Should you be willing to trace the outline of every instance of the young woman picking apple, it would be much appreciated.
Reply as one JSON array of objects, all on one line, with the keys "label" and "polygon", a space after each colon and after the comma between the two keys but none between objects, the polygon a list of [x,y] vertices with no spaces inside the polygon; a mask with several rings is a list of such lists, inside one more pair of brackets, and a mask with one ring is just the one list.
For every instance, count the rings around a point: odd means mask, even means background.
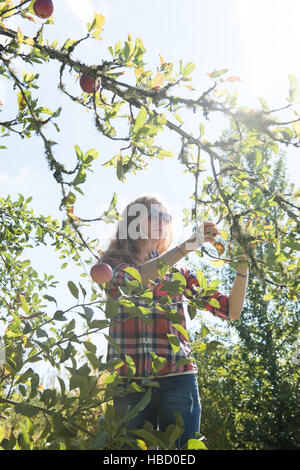
[{"label": "young woman picking apple", "polygon": [[[186,241],[169,250],[174,237],[172,222],[172,218],[165,202],[156,195],[145,195],[134,200],[127,205],[118,224],[115,236],[110,241],[108,248],[102,255],[101,264],[111,266],[111,273],[104,269],[110,280],[104,285],[108,300],[116,299],[120,294],[119,287],[126,286],[126,281],[135,279],[123,269],[130,266],[139,271],[143,287],[153,292],[153,302],[150,314],[143,316],[132,316],[125,306],[118,303],[118,310],[114,314],[109,334],[113,341],[108,344],[107,362],[120,358],[124,363],[118,370],[125,393],[133,381],[140,386],[153,377],[160,387],[153,387],[150,403],[135,417],[128,423],[128,429],[139,429],[148,421],[163,431],[171,424],[175,424],[174,412],[178,412],[184,421],[184,431],[177,443],[178,448],[183,448],[187,441],[200,431],[201,406],[197,382],[197,366],[192,357],[188,339],[173,325],[187,327],[182,301],[183,294],[188,299],[200,295],[193,287],[199,286],[195,271],[183,264],[175,265],[190,252],[201,247],[195,233]],[[244,302],[248,276],[247,260],[237,267],[237,274],[229,296],[218,292],[206,297],[201,296],[207,310],[226,321],[235,320],[239,318]],[[131,391],[113,399],[116,412],[121,418],[142,399],[147,387],[139,391]],[[175,272],[182,273],[186,280],[186,288],[182,295],[171,296],[164,288],[165,284],[172,281]],[[213,243],[218,231],[214,223],[204,222],[204,242]],[[157,260],[164,261],[170,268],[160,281],[157,269]],[[172,313],[168,314],[156,305],[167,295],[167,302],[172,304]],[[168,334],[176,336],[179,347],[175,355],[169,340]],[[145,307],[148,303],[138,296],[132,296],[137,307]],[[129,355],[134,362],[135,374],[132,375],[126,361]],[[220,307],[214,307],[207,302],[211,298],[216,298]],[[144,217],[138,217],[134,207],[143,208]],[[160,366],[154,375],[153,365],[159,356]],[[119,346],[113,347],[114,342]]]}]

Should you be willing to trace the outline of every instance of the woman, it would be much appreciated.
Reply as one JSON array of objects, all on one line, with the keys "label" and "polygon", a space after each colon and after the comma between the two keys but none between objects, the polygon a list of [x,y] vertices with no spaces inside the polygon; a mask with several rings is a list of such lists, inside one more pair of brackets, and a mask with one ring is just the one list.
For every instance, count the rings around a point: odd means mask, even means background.
[{"label": "woman", "polygon": [[[190,252],[198,248],[196,234],[173,249],[169,249],[173,239],[172,219],[165,202],[158,195],[145,195],[134,200],[126,207],[117,228],[116,235],[110,242],[108,249],[103,253],[101,262],[109,264],[113,267],[113,278],[105,287],[108,299],[112,300],[120,295],[119,287],[127,287],[127,281],[135,279],[123,269],[130,266],[139,271],[143,287],[151,290],[153,294],[153,303],[151,307],[151,313],[143,317],[131,315],[124,305],[118,305],[118,311],[114,313],[109,335],[113,341],[109,342],[107,361],[117,358],[123,360],[124,364],[118,371],[121,377],[130,377],[130,367],[125,360],[129,355],[134,362],[134,382],[144,384],[143,380],[153,376],[155,369],[154,364],[155,356],[161,358],[160,368],[155,375],[155,381],[159,383],[159,387],[153,387],[151,401],[128,425],[128,429],[137,429],[142,427],[146,421],[150,421],[155,429],[159,427],[163,432],[169,424],[175,424],[174,412],[178,412],[184,420],[184,431],[177,443],[179,449],[200,430],[201,407],[197,383],[197,366],[190,356],[191,350],[189,343],[182,331],[174,326],[179,324],[185,329],[186,323],[181,294],[172,296],[172,312],[167,313],[156,305],[169,292],[163,289],[163,284],[174,281],[178,272],[184,276],[186,284],[183,295],[189,299],[199,295],[192,286],[199,286],[195,272],[184,265],[173,267]],[[237,270],[237,275],[229,297],[217,291],[212,295],[200,298],[205,302],[205,308],[218,317],[229,321],[239,318],[243,306],[247,284],[247,276],[248,268],[245,262]],[[114,404],[117,414],[123,417],[129,408],[133,408],[143,397],[143,392],[132,392],[114,399]],[[214,224],[207,222],[204,225],[204,242],[213,242],[218,232]],[[170,268],[160,282],[157,268],[157,260],[164,261]],[[137,307],[150,307],[145,299],[135,295],[134,302]],[[179,347],[175,355],[168,335],[176,336],[176,343]],[[211,298],[215,298],[219,303],[218,309],[207,302]],[[117,347],[112,346],[117,342]]]}]

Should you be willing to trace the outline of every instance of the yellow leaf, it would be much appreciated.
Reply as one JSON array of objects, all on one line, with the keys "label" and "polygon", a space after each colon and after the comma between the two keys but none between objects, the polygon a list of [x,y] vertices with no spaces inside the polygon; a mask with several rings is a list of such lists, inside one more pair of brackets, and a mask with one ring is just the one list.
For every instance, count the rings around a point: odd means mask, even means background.
[{"label": "yellow leaf", "polygon": [[241,81],[241,79],[237,76],[231,76],[226,79],[223,81],[232,82]]},{"label": "yellow leaf", "polygon": [[219,257],[223,254],[225,250],[224,245],[220,242],[215,242],[217,241],[213,242],[213,246],[215,247],[218,252]]},{"label": "yellow leaf", "polygon": [[270,300],[274,298],[273,294],[269,293],[267,294],[265,294],[263,298],[264,301]]},{"label": "yellow leaf", "polygon": [[164,80],[164,74],[161,72],[160,72],[156,74],[151,83],[151,88],[155,87],[161,84]]},{"label": "yellow leaf", "polygon": [[101,28],[105,23],[105,18],[102,14],[98,13],[95,13],[95,17],[94,17],[96,21],[96,28]]},{"label": "yellow leaf", "polygon": [[25,38],[27,39],[23,40],[23,42],[31,46],[34,46],[35,44],[34,40],[31,38]]},{"label": "yellow leaf", "polygon": [[141,450],[147,450],[147,447],[144,441],[140,439],[137,439],[137,441],[138,445]]},{"label": "yellow leaf", "polygon": [[22,33],[20,28],[18,28],[17,33],[17,38],[18,42],[22,42],[24,38],[24,35]]},{"label": "yellow leaf", "polygon": [[26,102],[21,92],[19,92],[18,95],[18,102],[19,110],[22,111],[24,110],[26,106]]},{"label": "yellow leaf", "polygon": [[160,62],[162,66],[165,62],[162,56],[159,54]]},{"label": "yellow leaf", "polygon": [[219,231],[219,233],[224,240],[228,240],[228,232],[226,230],[222,229]]},{"label": "yellow leaf", "polygon": [[24,13],[24,17],[29,20],[33,22],[35,22],[35,20],[31,15],[25,14]]},{"label": "yellow leaf", "polygon": [[185,87],[191,91],[194,91],[195,89],[193,86],[189,85],[185,85]]},{"label": "yellow leaf", "polygon": [[211,265],[215,267],[221,267],[225,265],[226,263],[227,262],[221,259],[217,260],[210,260]]},{"label": "yellow leaf", "polygon": [[135,73],[138,79],[142,79],[141,78],[145,73],[143,69],[139,68],[135,68],[134,71],[135,69]]},{"label": "yellow leaf", "polygon": [[296,135],[296,137],[300,138],[300,122],[298,121],[294,122],[293,121],[292,126],[294,131]]},{"label": "yellow leaf", "polygon": [[0,22],[1,27],[6,31],[8,31],[8,30],[4,24],[3,22]]}]

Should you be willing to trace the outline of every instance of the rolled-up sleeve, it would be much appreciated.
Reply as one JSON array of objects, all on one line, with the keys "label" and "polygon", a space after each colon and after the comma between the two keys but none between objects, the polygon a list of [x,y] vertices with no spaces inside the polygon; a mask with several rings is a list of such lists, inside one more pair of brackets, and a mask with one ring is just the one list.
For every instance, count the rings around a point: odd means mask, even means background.
[{"label": "rolled-up sleeve", "polygon": [[[225,320],[230,321],[229,312],[229,305],[228,296],[219,292],[218,291],[211,295],[202,296],[193,288],[200,286],[196,275],[196,271],[188,268],[185,266],[180,267],[180,272],[185,276],[186,280],[186,289],[184,293],[185,297],[190,299],[196,298],[204,302],[205,309],[212,313],[212,314],[221,318]],[[219,305],[211,305],[217,302],[208,303],[210,299],[216,299]]]}]

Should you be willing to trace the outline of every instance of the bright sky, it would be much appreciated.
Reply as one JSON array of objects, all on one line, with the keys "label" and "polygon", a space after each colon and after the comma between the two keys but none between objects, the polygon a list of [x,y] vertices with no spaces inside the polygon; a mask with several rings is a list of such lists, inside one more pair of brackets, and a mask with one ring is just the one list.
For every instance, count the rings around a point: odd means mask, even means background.
[{"label": "bright sky", "polygon": [[[85,23],[92,20],[94,10],[106,17],[102,41],[83,42],[75,55],[86,63],[94,64],[111,57],[106,49],[120,40],[125,41],[129,33],[142,39],[147,50],[145,58],[149,68],[155,69],[159,64],[159,53],[167,61],[172,61],[177,69],[181,58],[185,64],[192,60],[197,65],[194,75],[194,86],[203,90],[210,85],[206,73],[216,69],[229,68],[230,74],[240,76],[241,82],[234,83],[231,90],[238,90],[240,104],[253,107],[259,107],[258,97],[263,96],[272,108],[284,106],[288,95],[288,72],[300,79],[299,30],[300,4],[298,0],[209,0],[153,0],[149,2],[138,0],[84,0],[54,0],[55,8],[54,16],[55,24],[47,26],[45,35],[51,42],[55,37],[62,43],[68,37],[78,39],[86,33]],[[63,104],[60,124],[61,133],[57,134],[50,127],[48,132],[58,144],[55,150],[57,159],[66,163],[69,169],[74,166],[74,144],[79,145],[84,151],[96,147],[100,155],[85,189],[85,197],[79,197],[75,208],[79,216],[89,218],[97,217],[107,208],[114,192],[118,194],[118,208],[120,212],[127,202],[141,193],[158,192],[171,208],[178,238],[174,243],[190,235],[190,228],[182,230],[182,208],[190,206],[189,196],[194,192],[193,178],[182,174],[183,167],[178,164],[176,153],[173,159],[150,161],[147,171],[128,176],[128,183],[124,184],[117,180],[114,170],[100,166],[118,151],[119,145],[105,139],[94,130],[93,117],[66,99],[57,88],[59,70],[52,62],[41,75],[40,103],[54,110]],[[1,150],[0,179],[1,196],[22,194],[33,197],[32,206],[39,213],[57,216],[60,197],[59,189],[50,175],[45,162],[42,142],[36,136],[26,142],[12,136],[1,140],[8,150]],[[69,271],[59,272],[57,260],[45,251],[42,260],[38,249],[34,257],[38,270],[56,274],[63,282],[59,292],[64,305],[69,306],[70,299],[65,293],[64,288],[68,279],[79,280],[77,274]],[[4,80],[0,79],[0,98],[3,103],[1,120],[11,118],[16,105],[15,95]],[[287,159],[290,177],[298,186],[300,172],[299,157],[295,150],[289,150]],[[91,236],[99,238],[101,246],[105,246],[114,227],[98,223],[90,229]],[[26,35],[34,34],[38,26],[22,20],[18,23],[14,16],[8,25],[13,28],[19,26]],[[80,94],[79,84],[71,75],[66,83],[74,93]],[[175,135],[167,134],[165,142],[169,148],[176,148]],[[18,60],[14,65],[19,72],[23,66]],[[185,128],[192,126],[193,122],[186,122]]]}]

